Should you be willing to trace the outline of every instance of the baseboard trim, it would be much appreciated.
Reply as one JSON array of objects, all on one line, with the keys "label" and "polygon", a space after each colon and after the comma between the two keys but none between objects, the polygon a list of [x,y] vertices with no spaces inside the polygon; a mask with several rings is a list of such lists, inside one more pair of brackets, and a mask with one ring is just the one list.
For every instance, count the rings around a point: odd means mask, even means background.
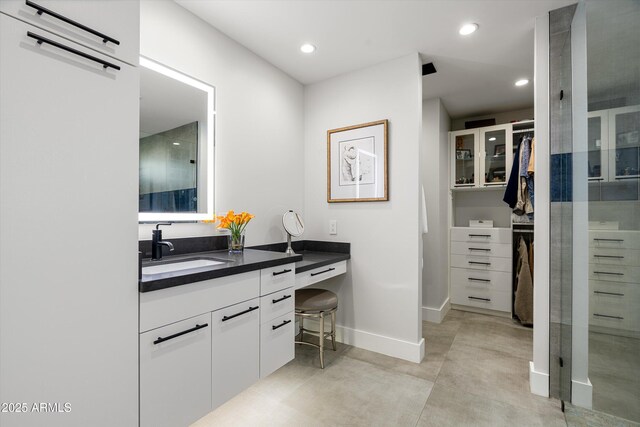
[{"label": "baseboard trim", "polygon": [[533,361],[529,361],[529,371],[530,393],[545,397],[549,397],[549,374],[542,373],[535,370],[534,363]]},{"label": "baseboard trim", "polygon": [[446,315],[450,311],[451,305],[448,297],[443,304],[439,308],[435,308],[424,306],[422,308],[422,320],[434,323],[441,323]]},{"label": "baseboard trim", "polygon": [[582,407],[588,409],[592,409],[592,385],[589,379],[587,379],[587,383],[583,382],[572,380],[571,403],[576,406]]}]

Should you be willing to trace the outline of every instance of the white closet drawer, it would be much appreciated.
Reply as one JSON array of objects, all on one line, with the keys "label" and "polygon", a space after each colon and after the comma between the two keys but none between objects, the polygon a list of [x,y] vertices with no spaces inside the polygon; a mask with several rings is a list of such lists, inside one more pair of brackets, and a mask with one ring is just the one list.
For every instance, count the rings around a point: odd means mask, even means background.
[{"label": "white closet drawer", "polygon": [[589,262],[593,264],[617,265],[640,266],[640,250],[636,249],[603,248],[599,247],[590,247],[590,255]]},{"label": "white closet drawer", "polygon": [[451,254],[451,266],[453,267],[470,269],[510,272],[512,271],[512,262],[511,258],[490,257],[484,256],[474,256]]},{"label": "white closet drawer", "polygon": [[478,289],[477,287],[463,286],[451,287],[451,302],[454,304],[470,306],[493,310],[511,312],[511,291],[504,291],[485,289]]},{"label": "white closet drawer", "polygon": [[287,289],[264,296],[260,298],[261,315],[261,325],[272,320],[277,317],[284,315],[294,310],[295,292],[292,287]]},{"label": "white closet drawer", "polygon": [[512,249],[511,244],[503,243],[475,242],[467,242],[451,241],[451,253],[454,254],[478,256],[494,256],[508,258],[512,256]]},{"label": "white closet drawer", "polygon": [[296,283],[295,289],[299,289],[308,286],[314,283],[319,282],[338,275],[346,273],[346,269],[347,261],[345,260],[301,273],[297,274],[295,279]]},{"label": "white closet drawer", "polygon": [[260,377],[264,378],[290,361],[294,358],[294,328],[295,324],[294,319],[294,313],[293,311],[261,325],[260,338],[261,347],[260,352]]},{"label": "white closet drawer", "polygon": [[511,228],[482,228],[460,227],[453,227],[451,230],[451,241],[466,242],[502,243],[511,244]]},{"label": "white closet drawer", "polygon": [[505,291],[510,292],[512,287],[511,282],[511,273],[498,271],[487,271],[470,269],[456,268],[451,268],[451,287],[466,287],[469,289],[484,289]]},{"label": "white closet drawer", "polygon": [[295,264],[293,263],[283,265],[260,270],[260,295],[263,296],[294,286],[295,282]]},{"label": "white closet drawer", "polygon": [[634,231],[628,231],[589,231],[589,243],[591,247],[604,248],[635,249],[640,249],[640,232]]},{"label": "white closet drawer", "polygon": [[611,281],[616,282],[637,283],[640,279],[640,267],[628,266],[623,265],[619,266],[596,264],[589,264],[589,279],[592,280]]},{"label": "white closet drawer", "polygon": [[[638,330],[638,320],[640,319],[637,308],[639,302],[636,293],[635,297],[629,288],[622,287],[615,290],[609,288],[605,291],[600,291],[604,288],[596,285],[590,296],[590,324],[600,326],[630,330]],[[627,285],[632,287],[635,285]]]}]

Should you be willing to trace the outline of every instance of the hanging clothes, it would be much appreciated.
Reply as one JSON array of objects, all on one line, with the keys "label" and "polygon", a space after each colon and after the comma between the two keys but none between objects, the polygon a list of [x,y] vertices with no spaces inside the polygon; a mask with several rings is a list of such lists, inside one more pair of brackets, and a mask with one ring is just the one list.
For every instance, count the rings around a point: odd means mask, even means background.
[{"label": "hanging clothes", "polygon": [[535,148],[535,137],[534,137],[531,142],[531,151],[528,168],[527,169],[530,175],[534,173],[534,168]]},{"label": "hanging clothes", "polygon": [[[509,205],[509,207],[513,209],[516,205],[518,199],[519,175],[519,161],[514,160],[505,192],[503,197],[503,201]],[[520,154],[520,150],[521,144],[519,144],[516,150],[514,159],[519,159]]]},{"label": "hanging clothes", "polygon": [[527,138],[523,138],[520,147],[519,158],[514,160],[514,164],[519,163],[519,172],[518,176],[519,182],[516,206],[512,209],[516,215],[521,215],[533,213],[533,206],[530,199],[530,195],[528,183],[528,171],[527,173],[529,150],[529,144],[530,140]]},{"label": "hanging clothes", "polygon": [[533,282],[531,272],[529,265],[529,258],[527,246],[523,237],[519,237],[518,252],[515,299],[514,307],[514,311],[523,325],[533,325]]}]

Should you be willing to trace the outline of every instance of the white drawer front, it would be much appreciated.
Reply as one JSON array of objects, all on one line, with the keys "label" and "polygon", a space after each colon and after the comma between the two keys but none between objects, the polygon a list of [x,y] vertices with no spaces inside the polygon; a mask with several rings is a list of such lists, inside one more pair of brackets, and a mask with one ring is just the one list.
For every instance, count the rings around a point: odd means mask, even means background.
[{"label": "white drawer front", "polygon": [[295,280],[295,264],[293,263],[260,270],[260,295],[263,296],[290,287],[294,286]]},{"label": "white drawer front", "polygon": [[294,310],[295,292],[293,288],[287,288],[287,289],[264,296],[260,298],[261,324],[268,322],[275,318],[286,314]]},{"label": "white drawer front", "polygon": [[488,257],[484,256],[474,256],[451,254],[451,265],[452,267],[483,270],[510,272],[512,271],[512,262],[511,258]]},{"label": "white drawer front", "polygon": [[260,271],[254,271],[169,288],[150,292],[140,293],[140,332],[142,332],[200,314],[213,311],[243,301],[258,297],[260,285]]},{"label": "white drawer front", "polygon": [[[211,313],[185,320],[140,334],[140,423],[141,427],[184,426],[189,425],[212,410],[211,399]],[[198,326],[201,328],[155,344],[159,338],[168,338],[173,335],[188,331]]]},{"label": "white drawer front", "polygon": [[640,267],[628,266],[623,265],[619,266],[599,264],[589,264],[589,278],[595,280],[632,283],[638,283],[640,280]]},{"label": "white drawer front", "polygon": [[498,290],[510,292],[512,288],[512,282],[511,273],[498,271],[486,271],[474,269],[452,268],[451,271],[451,287],[467,287],[470,289],[483,289]]},{"label": "white drawer front", "polygon": [[589,262],[595,264],[617,265],[640,266],[640,250],[636,249],[602,248],[604,247],[590,247],[590,257]]},{"label": "white drawer front", "polygon": [[485,289],[480,289],[476,287],[462,286],[452,286],[451,291],[451,302],[454,304],[470,306],[500,311],[511,312],[511,293],[509,292]]},{"label": "white drawer front", "polygon": [[296,283],[295,289],[298,289],[327,279],[338,275],[346,273],[347,265],[347,261],[345,260],[325,266],[297,274],[295,279]]},{"label": "white drawer front", "polygon": [[453,227],[451,230],[451,241],[468,242],[502,243],[511,244],[511,228],[483,228],[461,227]]},{"label": "white drawer front", "polygon": [[589,231],[589,243],[591,247],[606,248],[637,249],[640,249],[640,232],[634,231],[628,231]]},{"label": "white drawer front", "polygon": [[290,361],[294,358],[294,328],[295,324],[293,311],[261,325],[260,338],[260,377],[264,378]]},{"label": "white drawer front", "polygon": [[478,256],[493,256],[509,258],[512,254],[512,248],[511,244],[504,244],[485,242],[467,242],[451,241],[451,253],[454,254]]}]

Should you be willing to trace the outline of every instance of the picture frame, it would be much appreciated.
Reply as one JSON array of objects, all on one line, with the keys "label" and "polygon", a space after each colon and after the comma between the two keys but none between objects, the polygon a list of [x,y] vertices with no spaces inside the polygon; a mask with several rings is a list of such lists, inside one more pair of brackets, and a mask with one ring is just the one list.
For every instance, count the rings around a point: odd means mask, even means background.
[{"label": "picture frame", "polygon": [[456,159],[459,160],[469,160],[472,158],[471,153],[471,149],[457,149],[456,152]]},{"label": "picture frame", "polygon": [[505,144],[496,144],[494,147],[494,156],[506,155],[506,148]]},{"label": "picture frame", "polygon": [[380,120],[331,130],[327,130],[327,203],[388,201],[388,119]]}]

